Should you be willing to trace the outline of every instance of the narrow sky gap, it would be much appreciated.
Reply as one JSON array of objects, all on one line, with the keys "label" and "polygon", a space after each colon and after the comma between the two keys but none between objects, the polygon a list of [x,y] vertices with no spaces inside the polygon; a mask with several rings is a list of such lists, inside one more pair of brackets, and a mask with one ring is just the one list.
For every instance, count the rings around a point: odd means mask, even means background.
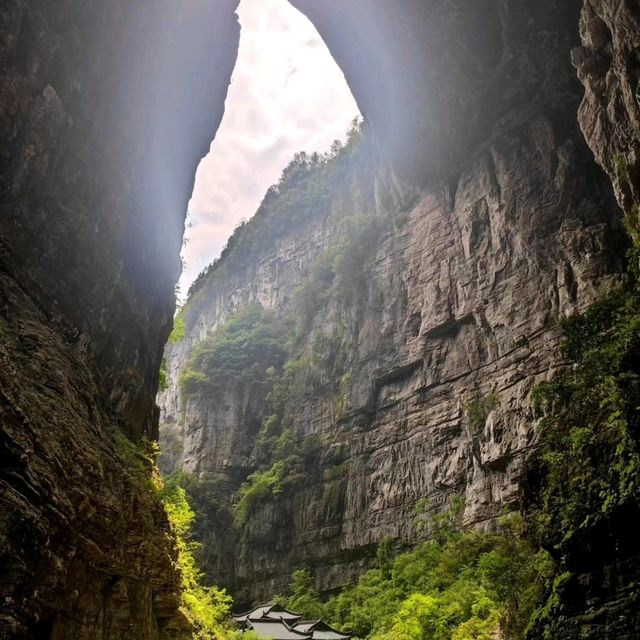
[{"label": "narrow sky gap", "polygon": [[208,155],[200,164],[189,209],[187,239],[183,252],[185,266],[180,282],[181,299],[185,297],[190,284],[201,270],[218,256],[237,224],[253,215],[268,187],[277,181],[283,168],[298,150],[326,152],[334,139],[343,139],[350,122],[359,112],[342,73],[312,24],[285,0],[242,0],[238,11],[242,30],[238,59],[227,98],[225,116]]}]

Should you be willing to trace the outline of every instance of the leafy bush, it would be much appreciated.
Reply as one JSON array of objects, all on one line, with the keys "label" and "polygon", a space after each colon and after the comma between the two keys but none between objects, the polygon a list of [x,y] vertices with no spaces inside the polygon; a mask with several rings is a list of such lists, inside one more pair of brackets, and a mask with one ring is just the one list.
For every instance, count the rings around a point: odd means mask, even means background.
[{"label": "leafy bush", "polygon": [[135,443],[131,441],[117,428],[113,428],[110,432],[111,439],[118,454],[121,458],[134,481],[147,495],[149,500],[160,501],[166,512],[171,529],[172,538],[177,554],[176,567],[180,573],[182,607],[194,628],[193,640],[232,640],[240,636],[228,626],[228,619],[232,601],[230,596],[223,590],[213,586],[205,586],[202,582],[202,574],[198,568],[195,556],[199,544],[191,540],[191,529],[195,519],[195,514],[188,503],[185,491],[179,484],[179,476],[162,481],[154,461],[159,452],[157,443],[145,440]]},{"label": "leafy bush", "polygon": [[322,617],[338,627],[354,631],[359,638],[410,640],[492,640],[499,635],[507,640],[523,639],[527,625],[540,601],[552,572],[552,564],[548,555],[534,547],[522,538],[522,519],[514,515],[502,518],[500,533],[461,532],[446,525],[456,519],[456,514],[444,514],[431,528],[440,530],[440,539],[426,542],[414,550],[393,557],[394,543],[388,539],[382,542],[378,553],[379,567],[363,574],[357,582],[324,602],[318,597],[309,571],[297,571],[293,575],[288,597],[280,599],[284,604],[314,617]]},{"label": "leafy bush", "polygon": [[248,521],[250,516],[256,505],[282,492],[282,483],[285,477],[287,470],[287,463],[283,460],[278,460],[269,469],[255,472],[249,476],[247,480],[240,488],[238,495],[238,501],[235,508],[235,517],[237,525],[241,527],[245,525]]},{"label": "leafy bush", "polygon": [[537,540],[552,551],[559,561],[559,578],[539,616],[539,624],[552,636],[558,633],[556,625],[562,617],[560,590],[570,577],[568,569],[576,564],[570,560],[579,548],[588,548],[597,556],[609,554],[618,544],[610,536],[624,534],[630,514],[637,513],[640,499],[640,421],[638,411],[640,404],[640,291],[634,279],[629,286],[606,297],[590,307],[587,311],[564,322],[562,350],[571,365],[552,380],[539,386],[534,393],[534,406],[541,416],[538,449],[530,465],[525,484],[526,513],[529,526]]},{"label": "leafy bush", "polygon": [[487,419],[492,410],[498,406],[499,402],[499,396],[494,393],[484,396],[477,393],[464,405],[464,413],[471,436],[476,436],[482,433]]},{"label": "leafy bush", "polygon": [[182,394],[186,396],[191,395],[208,386],[209,378],[204,372],[187,369],[180,376],[179,383]]},{"label": "leafy bush", "polygon": [[169,520],[172,531],[176,541],[177,565],[181,575],[182,597],[182,605],[190,621],[194,626],[194,640],[229,640],[241,636],[228,627],[228,621],[232,600],[225,590],[212,586],[205,586],[202,582],[203,575],[197,566],[195,554],[200,544],[191,540],[191,529],[195,519],[195,514],[188,503],[185,490],[178,483],[178,478],[168,479],[160,491],[160,496]]},{"label": "leafy bush", "polygon": [[184,315],[184,309],[181,309],[175,317],[172,331],[169,337],[169,342],[174,344],[180,342],[184,338],[186,329]]},{"label": "leafy bush", "polygon": [[159,452],[158,444],[145,437],[137,442],[131,440],[117,426],[112,426],[108,431],[109,437],[116,451],[133,479],[141,486],[152,490],[156,488],[158,476],[155,466],[155,459]]},{"label": "leafy bush", "polygon": [[271,441],[267,441],[263,434],[261,443],[269,442],[272,463],[268,468],[259,470],[251,474],[241,486],[237,494],[237,502],[234,509],[236,525],[241,528],[246,525],[255,509],[259,504],[266,502],[283,493],[286,489],[301,483],[307,479],[308,471],[317,461],[319,451],[322,444],[318,436],[311,434],[300,440],[296,440],[292,428],[286,428],[278,437],[272,436]]},{"label": "leafy bush", "polygon": [[640,499],[640,453],[638,449],[639,423],[637,409],[640,404],[640,296],[635,288],[630,291],[615,293],[594,305],[584,314],[564,322],[563,353],[574,364],[550,382],[540,385],[534,395],[536,408],[544,414],[540,426],[540,440],[537,458],[538,471],[542,476],[540,499],[530,515],[542,540],[560,548],[582,529],[592,526],[629,502]]},{"label": "leafy bush", "polygon": [[186,396],[201,390],[218,388],[232,381],[245,380],[264,380],[266,372],[270,367],[281,366],[286,356],[286,328],[275,316],[272,312],[266,310],[257,302],[249,305],[231,316],[224,325],[219,328],[197,346],[180,377],[181,390]]},{"label": "leafy bush", "polygon": [[313,619],[321,619],[324,614],[324,606],[313,584],[313,577],[307,569],[298,569],[292,573],[289,588],[289,596],[286,598],[276,598],[280,603],[284,604],[293,611],[302,612],[306,618]]}]

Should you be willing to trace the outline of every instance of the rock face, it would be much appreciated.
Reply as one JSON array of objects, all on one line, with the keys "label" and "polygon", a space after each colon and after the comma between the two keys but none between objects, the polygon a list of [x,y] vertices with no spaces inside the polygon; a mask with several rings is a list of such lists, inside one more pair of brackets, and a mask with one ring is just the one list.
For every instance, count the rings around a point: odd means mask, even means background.
[{"label": "rock face", "polygon": [[204,155],[222,116],[224,100],[237,49],[239,29],[234,13],[237,2],[199,3],[90,1],[76,4],[65,0],[9,0],[0,7],[0,455],[0,638],[157,638],[161,633],[182,634],[188,630],[178,610],[179,581],[174,568],[172,544],[164,511],[127,465],[117,444],[121,430],[135,440],[157,434],[157,413],[154,400],[162,348],[171,324],[184,214],[198,160]]},{"label": "rock face", "polygon": [[368,118],[395,170],[405,178],[420,181],[434,172],[456,175],[478,145],[486,144],[491,132],[508,135],[518,130],[533,112],[561,102],[563,96],[570,102],[568,75],[575,75],[567,63],[569,50],[578,43],[577,28],[581,3],[577,0],[562,3],[555,0],[542,0],[534,4],[525,0],[481,0],[471,3],[466,0],[399,0],[391,4],[383,0],[357,0],[347,3],[336,0],[289,0],[311,19],[342,69],[363,114]]},{"label": "rock face", "polygon": [[[185,309],[186,337],[166,350],[172,384],[161,400],[164,441],[177,445],[166,467],[191,472],[218,489],[214,509],[201,508],[207,521],[202,530],[209,577],[230,586],[240,599],[259,599],[281,590],[293,568],[303,565],[313,568],[321,590],[328,591],[344,584],[372,560],[376,544],[387,535],[409,544],[416,540],[416,507],[441,508],[455,495],[465,498],[464,524],[488,527],[506,504],[516,504],[524,459],[535,442],[534,420],[528,409],[530,390],[558,367],[558,320],[587,306],[618,277],[626,244],[609,183],[596,166],[575,121],[581,92],[568,56],[577,39],[578,7],[571,3],[502,3],[495,19],[474,23],[470,14],[444,3],[379,3],[308,2],[294,2],[312,18],[342,67],[383,151],[382,159],[369,151],[378,169],[363,177],[365,200],[355,203],[339,190],[321,211],[251,255],[243,269],[224,267],[234,256],[231,250],[202,282]],[[319,255],[343,240],[344,231],[334,221],[361,213],[385,221],[384,230],[368,248],[366,259],[350,274],[356,286],[347,297],[328,296],[314,312],[298,355],[310,353],[319,334],[341,342],[342,379],[322,381],[286,407],[286,415],[298,443],[313,437],[321,443],[301,480],[255,507],[248,522],[233,531],[228,507],[241,481],[261,464],[260,423],[266,416],[264,385],[235,385],[181,398],[178,378],[199,344],[236,310],[255,300],[280,314],[302,314],[293,291],[306,284]],[[473,50],[460,46],[472,26],[491,60],[477,60],[480,70],[467,64]],[[371,34],[375,27],[400,46],[386,49]],[[480,421],[472,419],[474,405],[485,407]],[[360,60],[377,60],[362,70]]]},{"label": "rock face", "polygon": [[585,2],[580,21],[582,46],[573,49],[572,58],[586,91],[579,112],[579,121],[587,142],[612,181],[618,201],[625,212],[629,228],[634,236],[638,238],[640,219],[640,9],[637,2],[607,0],[603,2]]},{"label": "rock face", "polygon": [[[579,110],[579,121],[582,131],[598,162],[605,170],[612,182],[619,205],[624,211],[626,227],[636,244],[639,240],[640,184],[640,5],[632,0],[585,0],[580,19],[581,45],[572,50],[572,59],[585,90]],[[562,638],[637,638],[640,627],[637,587],[640,577],[640,559],[637,542],[629,523],[636,517],[627,512],[635,510],[633,505],[626,508],[606,526],[590,526],[579,541],[567,546],[568,551],[563,561],[570,582],[559,591],[559,603],[564,615],[558,620],[548,621],[566,629]],[[534,629],[530,635],[532,639],[548,636],[539,629]]]},{"label": "rock face", "polygon": [[[625,244],[609,183],[594,163],[575,122],[582,93],[569,62],[569,51],[586,88],[579,121],[592,151],[607,173],[633,232],[638,228],[638,6],[636,0],[584,0],[555,0],[454,0],[294,0],[316,25],[345,74],[382,154],[368,150],[369,165],[350,173],[313,214],[259,247],[241,269],[218,270],[203,282],[190,307],[185,338],[168,350],[172,387],[162,400],[166,434],[176,445],[168,466],[194,472],[215,491],[216,507],[203,490],[200,503],[210,505],[200,528],[208,553],[207,571],[249,598],[278,590],[296,565],[311,564],[324,591],[338,586],[370,561],[376,541],[389,534],[411,544],[417,504],[436,509],[454,494],[466,498],[465,523],[488,527],[503,505],[515,501],[523,457],[536,440],[526,400],[534,382],[551,375],[557,363],[557,319],[588,304],[620,274]],[[184,213],[197,165],[220,122],[238,41],[237,0],[86,0],[4,0],[0,19],[0,638],[155,638],[189,633],[178,610],[177,583],[164,513],[126,462],[120,433],[137,441],[158,433],[154,398],[163,346],[171,325]],[[255,299],[284,316],[299,309],[294,290],[314,276],[318,261],[345,237],[343,221],[361,216],[381,224],[351,268],[357,287],[337,295],[329,282],[292,357],[311,353],[319,335],[340,338],[340,380],[324,374],[302,390],[304,400],[283,407],[297,443],[311,443],[299,481],[254,506],[247,526],[234,528],[229,503],[246,475],[267,463],[256,441],[268,402],[265,372],[212,394],[196,393],[183,404],[176,381],[181,367],[210,332]],[[620,617],[619,583],[610,578],[594,601]],[[622,582],[634,579],[632,557]]]}]

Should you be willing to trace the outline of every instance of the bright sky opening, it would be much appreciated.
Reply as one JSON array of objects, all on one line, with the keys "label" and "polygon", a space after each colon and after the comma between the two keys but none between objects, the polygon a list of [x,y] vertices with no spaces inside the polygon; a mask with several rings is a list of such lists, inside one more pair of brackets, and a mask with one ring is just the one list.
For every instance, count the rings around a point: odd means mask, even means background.
[{"label": "bright sky opening", "polygon": [[193,195],[189,205],[187,240],[183,252],[185,266],[180,282],[181,298],[185,296],[189,286],[201,270],[218,256],[236,226],[253,215],[268,187],[277,181],[282,170],[298,150],[326,152],[334,139],[344,140],[350,122],[359,112],[342,73],[310,21],[285,0],[242,0],[238,11],[241,27],[239,54],[226,101],[225,115],[209,152],[198,168]]}]

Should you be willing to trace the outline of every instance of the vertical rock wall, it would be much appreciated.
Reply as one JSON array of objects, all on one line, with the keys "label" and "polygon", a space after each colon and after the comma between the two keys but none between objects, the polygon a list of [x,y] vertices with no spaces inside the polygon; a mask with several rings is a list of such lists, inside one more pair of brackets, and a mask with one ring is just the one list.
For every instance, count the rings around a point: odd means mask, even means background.
[{"label": "vertical rock wall", "polygon": [[[515,500],[522,458],[535,439],[525,407],[530,388],[556,367],[557,318],[587,305],[618,276],[625,245],[610,192],[574,122],[581,95],[567,56],[578,40],[580,2],[505,0],[498,2],[293,0],[316,25],[339,64],[395,173],[421,192],[399,210],[409,221],[381,235],[367,262],[367,282],[357,300],[317,310],[315,331],[335,329],[335,312],[342,313],[350,376],[337,415],[332,391],[311,396],[293,419],[297,436],[317,435],[323,444],[312,480],[257,511],[245,536],[224,541],[223,551],[239,554],[224,576],[253,596],[271,593],[301,561],[315,566],[323,590],[341,584],[368,562],[374,545],[384,534],[411,541],[415,504],[427,497],[435,508],[453,494],[465,495],[467,523],[489,523],[503,503]],[[136,439],[156,434],[154,399],[162,347],[170,327],[184,211],[196,166],[218,126],[237,46],[236,0],[132,1],[6,0],[0,14],[0,638],[151,638],[188,631],[180,617],[164,514],[123,460],[115,428]],[[638,3],[634,0],[585,0],[580,23],[581,45],[572,56],[586,90],[579,115],[585,138],[608,175],[634,234],[638,228]],[[287,307],[286,292],[331,242],[335,228],[317,221],[256,258],[253,277],[222,283],[170,357],[174,376],[195,345],[237,307],[257,298],[276,309]],[[190,405],[183,420],[174,388],[164,402],[166,419],[196,443],[184,464],[194,471],[232,476],[236,485],[257,463],[252,441],[232,444],[252,392]],[[470,393],[496,394],[499,401],[479,431],[471,433],[462,409]],[[398,214],[397,204],[376,187],[372,210],[381,217]],[[235,458],[206,449],[206,431],[224,438]],[[235,407],[232,421],[220,417],[225,406]]]},{"label": "vertical rock wall", "polygon": [[178,612],[178,581],[165,513],[142,479],[128,467],[120,430],[135,440],[157,433],[155,395],[161,351],[171,325],[184,215],[198,160],[204,155],[220,121],[238,42],[237,1],[203,2],[127,1],[8,0],[0,6],[0,638],[152,639],[164,632],[179,634],[189,629]]},{"label": "vertical rock wall", "polygon": [[[297,439],[318,437],[323,444],[306,479],[256,508],[247,526],[233,533],[225,515],[222,538],[209,539],[208,571],[250,600],[279,592],[293,569],[302,564],[313,567],[321,590],[331,590],[346,582],[371,561],[377,542],[385,536],[414,543],[416,507],[442,508],[454,494],[465,498],[464,523],[488,528],[505,504],[515,504],[524,461],[535,440],[534,420],[528,408],[530,390],[559,366],[559,319],[586,307],[619,278],[627,244],[610,186],[586,145],[575,118],[583,94],[570,60],[570,51],[578,42],[578,2],[493,2],[481,21],[467,3],[374,3],[304,2],[293,2],[314,21],[344,72],[393,172],[386,174],[384,159],[372,184],[371,215],[396,220],[400,212],[407,222],[392,225],[369,250],[363,285],[348,299],[332,300],[315,314],[307,345],[320,333],[338,337],[345,345],[348,381],[340,391],[340,411],[336,411],[336,385],[318,388],[288,410]],[[195,347],[236,309],[255,299],[283,313],[291,311],[292,299],[284,294],[303,284],[307,272],[303,259],[343,240],[319,216],[298,232],[291,232],[256,257],[243,276],[224,277],[217,271],[198,293],[197,304],[187,305],[187,334],[167,351],[173,385],[162,401],[164,429],[185,442],[182,467],[204,479],[223,478],[232,489],[258,465],[261,449],[255,444],[261,417],[256,397],[241,386],[180,401],[177,379]],[[399,206],[381,186],[397,182],[394,175],[418,188],[416,197]],[[496,403],[480,425],[471,425],[464,405],[491,396]],[[486,59],[474,56],[475,45],[486,53]],[[217,525],[209,513],[208,534]]]},{"label": "vertical rock wall", "polygon": [[584,97],[579,110],[579,122],[585,137],[597,160],[607,172],[614,186],[618,202],[625,212],[629,229],[637,241],[640,230],[640,6],[635,0],[606,0],[602,2],[585,1],[580,20],[580,30],[582,45],[573,49],[572,58],[585,89]]},{"label": "vertical rock wall", "polygon": [[[625,225],[637,248],[639,239],[640,185],[640,4],[633,0],[585,0],[580,19],[581,44],[572,50],[572,60],[585,90],[578,114],[580,127],[597,161],[607,173],[624,216]],[[560,549],[565,581],[560,581],[556,593],[557,603],[550,609],[551,615],[531,631],[530,638],[546,638],[550,633],[559,637],[601,640],[612,638],[637,638],[640,628],[639,601],[640,558],[635,528],[631,523],[637,520],[638,504],[631,498],[605,521],[596,519],[573,530]],[[535,501],[537,489],[534,468],[532,486],[527,488],[527,499]],[[637,407],[630,412],[630,430],[637,426]],[[617,319],[611,316],[610,323],[615,327]]]}]

